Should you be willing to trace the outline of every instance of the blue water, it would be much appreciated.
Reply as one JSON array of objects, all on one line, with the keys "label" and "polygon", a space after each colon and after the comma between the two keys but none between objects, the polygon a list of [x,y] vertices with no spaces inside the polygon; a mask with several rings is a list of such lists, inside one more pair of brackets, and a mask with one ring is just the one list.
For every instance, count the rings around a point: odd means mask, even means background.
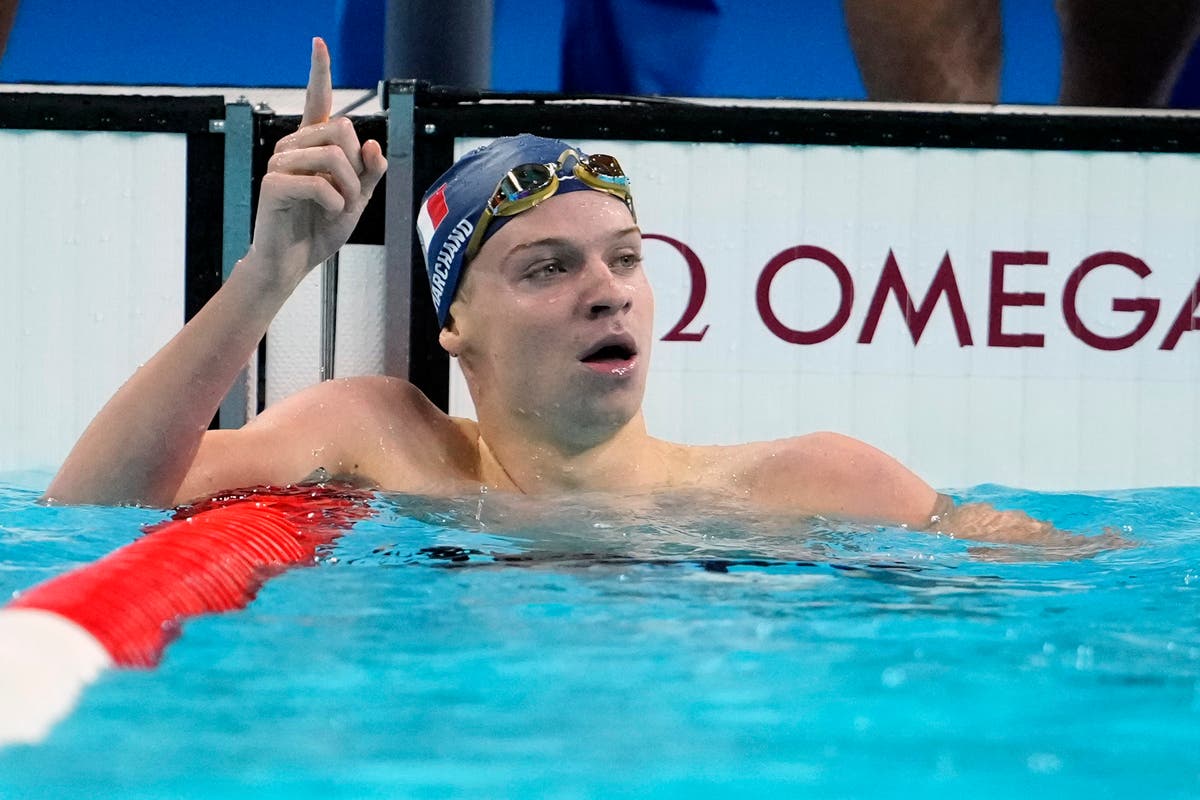
[{"label": "blue water", "polygon": [[[597,498],[550,504],[486,494],[443,501],[391,495],[377,500],[378,515],[346,534],[316,567],[294,570],[270,582],[246,611],[191,621],[156,671],[112,671],[88,689],[78,709],[40,745],[0,749],[0,797],[321,798],[1087,797],[1200,797],[1200,488],[1077,494],[1032,493],[982,485],[957,496],[1022,509],[1088,535],[1114,525],[1138,546],[1074,560],[1014,546],[982,548],[940,536],[755,515],[682,497],[643,502]],[[44,508],[34,503],[46,476],[19,476],[0,484],[0,596],[4,597],[137,538],[139,526],[162,519],[164,513],[138,509]]]}]

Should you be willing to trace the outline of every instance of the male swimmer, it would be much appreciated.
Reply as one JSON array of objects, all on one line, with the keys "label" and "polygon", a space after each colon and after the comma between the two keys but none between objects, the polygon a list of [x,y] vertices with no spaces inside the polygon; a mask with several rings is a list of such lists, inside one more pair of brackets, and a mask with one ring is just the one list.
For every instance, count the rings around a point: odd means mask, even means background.
[{"label": "male swimmer", "polygon": [[500,140],[463,158],[432,186],[423,203],[419,226],[441,327],[440,343],[462,366],[479,421],[448,417],[403,379],[369,377],[323,382],[271,407],[242,429],[209,431],[207,423],[284,302],[306,274],[345,243],[387,166],[377,141],[359,142],[349,119],[329,119],[332,97],[329,54],[319,38],[315,43],[301,128],[280,142],[262,182],[253,243],[224,286],[192,321],[117,392],[86,430],[47,490],[47,500],[65,503],[131,503],[166,506],[242,485],[299,483],[319,469],[342,479],[395,492],[443,494],[489,489],[545,495],[583,491],[627,494],[698,490],[761,509],[940,530],[968,538],[1065,544],[1074,538],[1020,513],[951,502],[894,459],[858,440],[827,432],[736,446],[685,446],[650,436],[641,409],[652,341],[653,296],[642,265],[641,240],[628,183],[616,160],[529,135]]}]

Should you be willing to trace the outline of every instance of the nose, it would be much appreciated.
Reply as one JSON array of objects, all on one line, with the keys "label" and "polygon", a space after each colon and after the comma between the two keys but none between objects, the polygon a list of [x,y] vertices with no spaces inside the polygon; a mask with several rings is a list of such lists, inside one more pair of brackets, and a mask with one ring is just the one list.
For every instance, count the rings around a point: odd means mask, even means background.
[{"label": "nose", "polygon": [[586,267],[586,286],[581,298],[583,307],[591,318],[601,317],[626,312],[631,308],[634,292],[628,278],[616,274],[603,259],[591,258]]}]

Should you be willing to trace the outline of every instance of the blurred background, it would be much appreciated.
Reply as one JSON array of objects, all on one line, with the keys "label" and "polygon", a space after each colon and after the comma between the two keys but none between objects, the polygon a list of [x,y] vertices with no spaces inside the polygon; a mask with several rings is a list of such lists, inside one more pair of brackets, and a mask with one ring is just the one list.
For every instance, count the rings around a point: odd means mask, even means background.
[{"label": "blurred background", "polygon": [[[389,22],[412,37],[400,47],[423,47],[427,73],[450,68],[451,80],[437,74],[385,76],[425,78],[504,91],[592,92],[720,97],[958,101],[1049,104],[1060,100],[1065,26],[1091,21],[1072,42],[1093,69],[1081,79],[1110,93],[1078,104],[1200,107],[1200,60],[1192,54],[1200,16],[1197,0],[1158,0],[1153,4],[1100,0],[735,0],[467,0],[393,2],[389,21],[388,0],[292,0],[288,3],[224,0],[196,4],[125,0],[102,3],[71,0],[0,0],[0,51],[8,16],[12,34],[0,63],[0,83],[291,87],[304,85],[310,36],[324,36],[334,52],[335,80],[340,88],[370,88],[386,73]],[[1152,100],[1150,87],[1115,87],[1142,62],[1157,60],[1149,70],[1170,73],[1168,90]],[[982,95],[962,86],[962,74],[981,70],[993,73]],[[473,59],[481,65],[469,80],[457,78],[454,69]]]},{"label": "blurred background", "polygon": [[[626,2],[571,2],[567,0],[494,0],[490,88],[506,91],[556,91],[579,87],[564,84],[581,62],[597,85],[682,95],[819,99],[865,99],[866,92],[855,61],[840,0],[630,0]],[[0,70],[0,82],[204,86],[301,86],[307,74],[308,39],[315,34],[326,38],[334,52],[335,78],[340,87],[370,88],[384,73],[385,0],[289,0],[288,4],[258,0],[211,0],[202,4],[120,0],[101,3],[76,0],[21,0]],[[999,99],[1008,103],[1054,103],[1058,91],[1060,55],[1058,20],[1051,0],[1010,0],[1002,5],[1005,54]],[[658,85],[621,83],[620,68],[636,58],[643,73],[654,72]],[[698,14],[704,18],[690,27],[678,21]],[[445,52],[447,62],[462,57],[459,53]]]}]

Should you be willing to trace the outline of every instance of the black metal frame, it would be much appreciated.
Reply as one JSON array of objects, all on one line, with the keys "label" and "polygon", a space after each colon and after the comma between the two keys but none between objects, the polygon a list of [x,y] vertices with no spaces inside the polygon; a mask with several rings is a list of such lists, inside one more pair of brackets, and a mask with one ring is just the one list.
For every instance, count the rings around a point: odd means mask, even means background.
[{"label": "black metal frame", "polygon": [[618,97],[602,98],[536,94],[469,93],[417,84],[417,131],[433,124],[435,132],[420,139],[449,136],[493,137],[526,132],[566,139],[600,138],[633,140],[1008,149],[1161,152],[1200,152],[1200,114],[1188,111],[1074,109],[1058,107],[995,108],[988,106],[923,106],[862,103],[799,103],[780,100],[778,105],[730,105],[657,98]]}]

